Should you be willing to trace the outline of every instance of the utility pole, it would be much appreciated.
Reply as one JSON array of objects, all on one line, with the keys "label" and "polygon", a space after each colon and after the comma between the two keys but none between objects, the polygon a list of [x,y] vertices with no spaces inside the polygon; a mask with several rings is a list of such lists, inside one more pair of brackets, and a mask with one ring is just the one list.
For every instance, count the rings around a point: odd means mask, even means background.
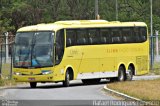
[{"label": "utility pole", "polygon": [[95,0],[95,19],[98,19],[99,18],[98,9],[98,0]]},{"label": "utility pole", "polygon": [[153,69],[154,59],[154,50],[153,46],[154,48],[153,41],[153,28],[152,24],[153,26],[152,15],[152,0],[150,0],[150,35],[151,33],[150,37],[151,49],[149,50],[151,50],[150,54],[151,52],[150,56],[151,62],[150,60],[150,65],[151,71]]},{"label": "utility pole", "polygon": [[116,21],[118,21],[118,1],[116,0]]}]

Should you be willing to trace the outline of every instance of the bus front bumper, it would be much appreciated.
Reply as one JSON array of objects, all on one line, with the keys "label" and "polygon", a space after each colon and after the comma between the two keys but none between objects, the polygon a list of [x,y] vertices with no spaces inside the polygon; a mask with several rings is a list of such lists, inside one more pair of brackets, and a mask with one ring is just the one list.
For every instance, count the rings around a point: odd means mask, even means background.
[{"label": "bus front bumper", "polygon": [[34,75],[36,76],[32,75],[26,75],[28,76],[24,75],[13,75],[13,79],[17,82],[54,82],[53,74],[49,75]]}]

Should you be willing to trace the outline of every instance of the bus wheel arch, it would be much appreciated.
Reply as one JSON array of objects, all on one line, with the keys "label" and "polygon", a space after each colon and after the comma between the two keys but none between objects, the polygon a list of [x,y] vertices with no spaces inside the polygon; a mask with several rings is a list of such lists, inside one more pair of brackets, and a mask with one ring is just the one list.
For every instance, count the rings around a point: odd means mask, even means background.
[{"label": "bus wheel arch", "polygon": [[70,80],[73,80],[74,78],[74,72],[72,68],[70,67],[68,67],[66,71],[69,71],[70,76]]},{"label": "bus wheel arch", "polygon": [[[135,65],[132,63],[131,62],[129,66],[131,66],[133,69],[133,75],[135,75]],[[128,67],[128,68],[129,68],[130,67]]]},{"label": "bus wheel arch", "polygon": [[120,64],[119,68],[118,69],[118,76],[117,80],[120,81],[125,81],[126,79],[126,68],[124,64]]},{"label": "bus wheel arch", "polygon": [[126,73],[126,80],[131,81],[133,77],[134,74],[135,76],[135,67],[133,63],[130,63],[128,67],[128,69]]},{"label": "bus wheel arch", "polygon": [[71,67],[68,67],[66,70],[65,74],[65,78],[63,82],[63,86],[68,87],[69,85],[70,80],[73,80],[74,79],[74,75],[73,70]]}]

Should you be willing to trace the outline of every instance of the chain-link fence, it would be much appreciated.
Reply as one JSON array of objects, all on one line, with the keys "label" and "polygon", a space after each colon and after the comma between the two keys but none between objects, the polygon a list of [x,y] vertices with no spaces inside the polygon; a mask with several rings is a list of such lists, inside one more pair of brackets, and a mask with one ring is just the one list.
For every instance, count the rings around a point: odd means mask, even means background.
[{"label": "chain-link fence", "polygon": [[12,48],[14,47],[12,47],[15,35],[14,37],[14,35],[10,35],[7,33],[3,35],[0,35],[0,74],[3,79],[10,79],[12,74]]},{"label": "chain-link fence", "polygon": [[[150,41],[150,61],[151,59],[150,63],[150,67],[152,64],[152,68],[151,66],[152,69],[151,72],[154,72],[156,74],[160,74],[160,37],[157,32],[152,38],[153,40],[153,45]],[[150,40],[151,42],[151,37]]]}]

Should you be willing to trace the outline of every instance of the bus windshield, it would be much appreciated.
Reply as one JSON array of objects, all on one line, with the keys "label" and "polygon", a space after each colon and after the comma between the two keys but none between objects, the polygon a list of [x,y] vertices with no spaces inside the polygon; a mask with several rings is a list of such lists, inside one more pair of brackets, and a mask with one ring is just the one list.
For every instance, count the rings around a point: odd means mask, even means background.
[{"label": "bus windshield", "polygon": [[46,67],[53,66],[53,45],[54,33],[49,31],[44,31],[46,32],[19,32],[16,34],[14,50],[14,57],[13,61],[14,63],[14,67],[27,67],[25,68],[32,67]]}]

